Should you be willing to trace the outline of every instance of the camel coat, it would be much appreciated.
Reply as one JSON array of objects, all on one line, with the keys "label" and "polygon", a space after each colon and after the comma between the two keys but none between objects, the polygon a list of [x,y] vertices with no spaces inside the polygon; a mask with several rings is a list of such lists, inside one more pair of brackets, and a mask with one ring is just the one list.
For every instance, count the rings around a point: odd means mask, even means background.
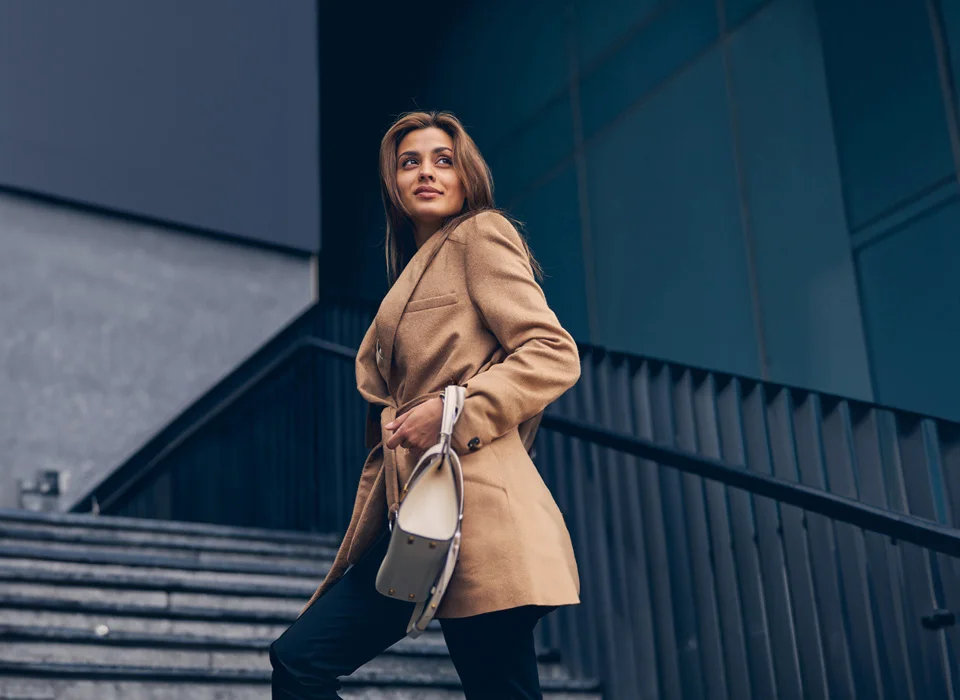
[{"label": "camel coat", "polygon": [[357,387],[368,403],[367,446],[372,448],[363,467],[351,521],[330,571],[308,603],[304,611],[357,561],[387,526],[388,515],[398,507],[398,484],[404,484],[420,456],[403,448],[387,449],[382,443],[393,433],[382,428],[398,415],[441,393],[446,385],[457,384],[466,387],[465,405],[454,430],[452,445],[461,458],[465,482],[465,500],[460,558],[436,617],[464,617],[525,605],[558,606],[579,603],[579,577],[570,538],[562,515],[528,454],[545,407],[576,383],[580,375],[579,351],[571,335],[561,326],[535,280],[516,229],[502,215],[488,210],[430,238],[414,255],[384,299],[359,348],[356,363]]}]

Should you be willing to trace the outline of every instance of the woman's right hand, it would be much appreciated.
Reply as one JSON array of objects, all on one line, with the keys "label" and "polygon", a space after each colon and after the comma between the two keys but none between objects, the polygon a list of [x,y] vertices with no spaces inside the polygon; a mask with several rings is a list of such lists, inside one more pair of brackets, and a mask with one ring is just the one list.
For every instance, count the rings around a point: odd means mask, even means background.
[{"label": "woman's right hand", "polygon": [[442,399],[435,397],[420,404],[409,411],[399,416],[393,421],[383,427],[394,432],[384,443],[387,448],[394,449],[400,446],[413,451],[422,453],[434,445],[439,440],[444,405]]}]

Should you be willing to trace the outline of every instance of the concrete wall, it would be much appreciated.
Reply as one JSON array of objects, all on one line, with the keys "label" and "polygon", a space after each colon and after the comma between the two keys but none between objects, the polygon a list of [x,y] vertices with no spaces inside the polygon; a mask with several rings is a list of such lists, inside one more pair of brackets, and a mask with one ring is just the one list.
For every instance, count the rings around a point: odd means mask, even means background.
[{"label": "concrete wall", "polygon": [[15,479],[31,477],[40,469],[60,469],[67,478],[65,504],[76,498],[141,445],[143,441],[263,343],[311,301],[310,263],[304,258],[182,234],[177,231],[79,211],[10,195],[0,195],[0,507],[16,505]]},{"label": "concrete wall", "polygon": [[260,0],[69,0],[30,0],[0,3],[0,184],[171,222],[311,252],[319,248],[319,202],[317,18],[315,0],[267,2]]},{"label": "concrete wall", "polygon": [[[579,338],[616,348],[960,419],[960,203],[957,199],[956,127],[947,116],[957,89],[944,78],[960,54],[960,5],[944,2],[942,23],[928,15],[926,4],[900,0],[885,3],[796,0],[630,0],[514,3],[498,0],[466,8],[454,31],[440,34],[435,72],[408,97],[424,107],[453,109],[463,118],[493,167],[499,201],[527,222],[533,247],[551,276],[544,286],[560,317]],[[935,51],[938,31],[952,51]]]}]

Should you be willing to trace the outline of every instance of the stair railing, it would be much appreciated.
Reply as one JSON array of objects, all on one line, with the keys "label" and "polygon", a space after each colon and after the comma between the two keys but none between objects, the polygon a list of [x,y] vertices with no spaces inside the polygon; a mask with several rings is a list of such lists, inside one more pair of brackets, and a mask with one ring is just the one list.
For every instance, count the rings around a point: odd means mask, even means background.
[{"label": "stair railing", "polygon": [[[576,676],[602,678],[609,698],[740,698],[875,697],[959,699],[957,614],[960,606],[960,425],[877,405],[582,345],[582,381],[547,410],[534,449],[535,462],[563,512],[579,556],[583,605],[556,611],[539,626],[541,645],[559,649]],[[343,531],[365,453],[362,435],[366,405],[355,389],[352,349],[312,335],[297,341],[249,378],[206,419],[116,482],[93,490],[104,513],[322,531]],[[318,308],[311,312],[337,318],[325,326],[329,340],[355,339],[369,321],[370,311]]]}]

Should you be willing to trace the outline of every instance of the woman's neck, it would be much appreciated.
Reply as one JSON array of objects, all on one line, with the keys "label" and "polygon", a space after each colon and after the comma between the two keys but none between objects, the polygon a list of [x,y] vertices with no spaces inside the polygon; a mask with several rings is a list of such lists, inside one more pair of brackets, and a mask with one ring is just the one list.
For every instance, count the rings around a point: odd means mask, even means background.
[{"label": "woman's neck", "polygon": [[421,248],[432,236],[435,233],[441,228],[441,222],[431,222],[425,223],[419,222],[415,222],[414,227],[414,238],[417,249]]}]

